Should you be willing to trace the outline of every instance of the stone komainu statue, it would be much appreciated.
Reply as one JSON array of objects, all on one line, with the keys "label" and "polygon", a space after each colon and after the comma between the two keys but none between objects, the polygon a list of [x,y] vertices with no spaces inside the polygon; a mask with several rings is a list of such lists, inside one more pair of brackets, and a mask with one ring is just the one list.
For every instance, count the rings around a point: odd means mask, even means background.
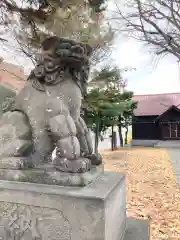
[{"label": "stone komainu statue", "polygon": [[16,97],[15,103],[13,109],[3,114],[0,120],[0,168],[22,169],[30,166],[35,167],[49,161],[52,155],[53,150],[56,149],[56,157],[51,160],[58,170],[66,172],[85,172],[89,170],[93,164],[98,165],[102,163],[100,157],[92,154],[93,150],[91,141],[86,125],[80,115],[81,101],[86,92],[87,83],[89,71],[89,60],[92,50],[88,45],[56,37],[51,37],[42,42],[42,53],[37,61],[37,65],[31,73],[25,86]]}]

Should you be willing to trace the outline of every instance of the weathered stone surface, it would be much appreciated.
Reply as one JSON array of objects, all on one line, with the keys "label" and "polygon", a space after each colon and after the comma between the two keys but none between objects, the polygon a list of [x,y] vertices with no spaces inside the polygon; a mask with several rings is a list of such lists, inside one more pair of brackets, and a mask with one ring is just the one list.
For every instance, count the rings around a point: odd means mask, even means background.
[{"label": "weathered stone surface", "polygon": [[21,157],[6,157],[8,158],[4,158],[0,160],[0,174],[1,176],[1,171],[4,171],[1,169],[7,169],[7,173],[9,170],[18,169],[16,170],[20,169],[24,169],[29,167],[33,167],[32,163],[29,158],[23,157],[25,158]]},{"label": "weathered stone surface", "polygon": [[[125,201],[126,195],[125,190],[125,186],[121,188],[120,187],[118,184],[115,188],[115,189],[109,196],[106,202],[105,203],[105,220],[106,218],[105,227],[105,239],[108,240],[115,240],[115,239],[119,240],[123,239],[125,233],[126,223],[126,199]],[[114,226],[113,228],[111,227]]]},{"label": "weathered stone surface", "polygon": [[75,124],[76,124],[77,133],[77,137],[79,141],[81,150],[81,154],[82,156],[85,155],[91,155],[93,151],[93,147],[92,140],[90,136],[89,132],[85,123],[83,119],[82,120],[81,116]]},{"label": "weathered stone surface", "polygon": [[33,206],[29,206],[13,203],[8,203],[0,202],[0,213],[4,215],[0,217],[0,239],[7,240],[17,239],[18,240],[32,240],[36,239],[41,240],[58,239],[67,240],[71,238],[71,226],[70,222],[66,218],[61,211],[54,209],[50,209]]},{"label": "weathered stone surface", "polygon": [[19,160],[9,161],[9,164],[6,159],[10,157],[22,157],[26,156],[31,153],[32,149],[31,134],[30,127],[28,124],[26,116],[19,112],[8,112],[4,114],[3,115],[0,120],[0,168],[4,165],[5,161],[8,165],[7,169],[8,168],[11,167],[10,164],[11,163],[13,164],[12,167],[13,168]]},{"label": "weathered stone surface", "polygon": [[76,160],[72,160],[72,161],[65,158],[60,158],[56,157],[53,161],[53,163],[59,171],[73,173],[84,173],[91,170],[92,167],[91,160],[87,158],[84,158],[82,157]]},{"label": "weathered stone surface", "polygon": [[[6,134],[5,136],[4,134],[4,139],[2,141],[0,141],[2,144],[0,148],[0,159],[7,158],[9,156],[22,157],[26,155],[27,155],[28,152],[31,152],[32,148],[32,144],[31,141],[15,139],[11,138],[10,137],[9,142],[5,142],[8,140],[9,136],[8,135],[10,134]],[[1,159],[0,161],[1,163]],[[11,131],[11,128],[10,129]],[[4,140],[4,143],[3,141]]]},{"label": "weathered stone surface", "polygon": [[13,106],[15,100],[16,92],[14,90],[7,86],[2,84],[0,84],[0,115],[7,111],[11,110],[11,109]]},{"label": "weathered stone surface", "polygon": [[65,138],[69,136],[76,136],[76,127],[74,122],[70,115],[59,115],[50,119],[49,123],[51,131],[55,137],[60,138]]},{"label": "weathered stone surface", "polygon": [[[12,181],[27,182],[43,184],[59,185],[64,186],[85,186],[89,184],[100,176],[104,172],[103,170],[103,166],[94,166],[90,171],[82,173],[71,173],[61,172],[57,170],[54,166],[49,164],[45,165],[39,166],[39,168],[28,168],[28,162],[23,159],[19,159],[19,160],[14,167],[14,169],[0,169],[0,180],[7,180]],[[26,170],[21,167],[20,168],[21,164],[23,167],[23,164],[26,164]],[[12,165],[11,161],[9,165]],[[9,161],[11,160],[10,158]],[[8,164],[7,162],[6,165]]]},{"label": "weathered stone surface", "polygon": [[131,218],[127,218],[126,221],[126,228],[125,235],[123,240],[150,240],[150,230],[149,221],[147,220],[137,219]]},{"label": "weathered stone surface", "polygon": [[23,183],[0,181],[0,189],[4,188],[0,193],[0,239],[7,240],[17,239],[20,240],[32,240],[36,239],[41,240],[99,240],[122,240],[121,236],[123,235],[125,218],[125,191],[124,176],[118,173],[104,173],[96,181],[84,188],[62,187],[43,185]]},{"label": "weathered stone surface", "polygon": [[[28,122],[27,116],[22,113],[23,112],[14,111],[12,112],[7,112],[4,114],[3,115],[0,120],[0,127],[4,129],[7,124],[7,128],[6,131],[10,134],[12,134],[12,136],[15,140],[15,138],[23,140],[26,140],[31,139],[31,128]],[[1,139],[3,139],[3,135],[1,136]],[[1,130],[2,132],[2,129]]]},{"label": "weathered stone surface", "polygon": [[73,136],[69,136],[69,137],[64,138],[60,140],[58,140],[56,145],[58,146],[58,153],[59,157],[63,157],[68,159],[71,160],[78,159],[80,156],[80,145],[78,140],[77,137]]}]

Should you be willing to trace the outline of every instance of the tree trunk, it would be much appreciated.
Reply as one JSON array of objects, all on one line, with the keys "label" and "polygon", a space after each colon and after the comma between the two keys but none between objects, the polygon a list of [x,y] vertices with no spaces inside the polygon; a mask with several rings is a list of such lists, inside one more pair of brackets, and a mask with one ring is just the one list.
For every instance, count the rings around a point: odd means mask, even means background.
[{"label": "tree trunk", "polygon": [[111,140],[111,148],[112,152],[114,149],[114,126],[112,124],[112,128],[111,126],[112,129]]},{"label": "tree trunk", "polygon": [[125,144],[128,144],[128,128],[126,128],[125,135]]},{"label": "tree trunk", "polygon": [[97,153],[98,153],[98,149],[99,139],[99,118],[96,122],[96,126],[95,135],[95,143],[94,152]]},{"label": "tree trunk", "polygon": [[117,150],[117,136],[116,132],[113,132],[113,143],[114,147],[113,145],[114,150]]},{"label": "tree trunk", "polygon": [[119,115],[119,122],[118,129],[119,135],[120,147],[123,147],[123,142],[122,131],[121,122],[121,118]]}]

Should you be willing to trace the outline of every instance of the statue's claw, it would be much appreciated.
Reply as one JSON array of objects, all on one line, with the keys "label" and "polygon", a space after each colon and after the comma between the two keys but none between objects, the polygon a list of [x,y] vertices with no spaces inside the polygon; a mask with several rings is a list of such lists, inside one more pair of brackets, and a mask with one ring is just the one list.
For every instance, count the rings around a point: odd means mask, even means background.
[{"label": "statue's claw", "polygon": [[86,155],[87,158],[91,160],[91,164],[94,165],[98,165],[102,164],[102,155],[101,157],[100,153],[96,153],[98,154],[94,153],[90,155]]}]

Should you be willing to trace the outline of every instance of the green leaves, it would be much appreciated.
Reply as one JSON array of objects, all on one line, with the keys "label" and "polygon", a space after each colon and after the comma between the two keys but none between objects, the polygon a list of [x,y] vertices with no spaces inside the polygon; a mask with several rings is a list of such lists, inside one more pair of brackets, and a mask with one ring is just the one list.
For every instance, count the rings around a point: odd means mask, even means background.
[{"label": "green leaves", "polygon": [[85,119],[88,125],[93,130],[98,120],[99,123],[100,121],[100,131],[105,131],[109,126],[118,124],[118,116],[123,114],[127,107],[127,103],[126,102],[121,100],[120,97],[120,93],[114,89],[106,89],[93,88],[88,94],[85,98],[83,102],[83,107],[86,111],[86,119]]},{"label": "green leaves", "polygon": [[105,90],[97,88],[95,88],[91,90],[85,98],[83,104],[83,108],[87,109],[88,111],[92,111],[99,115],[99,114],[104,115],[108,115],[117,116],[118,114],[123,112],[126,106],[126,104],[122,101],[118,101],[118,98],[116,92],[111,89],[108,90],[108,89]]},{"label": "green leaves", "polygon": [[121,94],[120,88],[120,84],[123,80],[121,76],[120,70],[116,67],[112,68],[113,67],[106,66],[100,71],[95,71],[89,85],[93,88],[89,92],[83,102],[83,107],[86,111],[86,115],[85,120],[89,128],[93,131],[100,137],[102,133],[106,131],[108,127],[115,126],[121,126],[126,128],[131,124],[133,112],[136,107],[136,103],[132,101],[133,92],[129,91],[124,91]]},{"label": "green leaves", "polygon": [[105,66],[104,68],[99,71],[95,71],[92,76],[92,78],[89,84],[89,86],[104,87],[106,87],[113,88],[111,87],[118,88],[117,86],[122,78],[121,76],[120,69],[116,67],[112,68],[109,66]]}]

